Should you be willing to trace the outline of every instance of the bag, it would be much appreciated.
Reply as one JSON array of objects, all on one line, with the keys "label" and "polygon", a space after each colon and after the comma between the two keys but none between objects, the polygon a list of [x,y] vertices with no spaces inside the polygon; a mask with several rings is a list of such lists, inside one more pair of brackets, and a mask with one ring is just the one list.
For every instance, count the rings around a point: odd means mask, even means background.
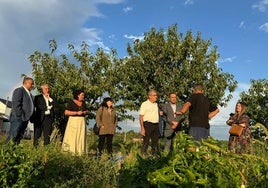
[{"label": "bag", "polygon": [[99,131],[100,129],[97,124],[98,123],[95,123],[93,128],[93,132],[97,135],[99,135]]},{"label": "bag", "polygon": [[233,124],[229,130],[229,132],[231,135],[240,136],[241,136],[243,129],[243,125],[237,124]]}]

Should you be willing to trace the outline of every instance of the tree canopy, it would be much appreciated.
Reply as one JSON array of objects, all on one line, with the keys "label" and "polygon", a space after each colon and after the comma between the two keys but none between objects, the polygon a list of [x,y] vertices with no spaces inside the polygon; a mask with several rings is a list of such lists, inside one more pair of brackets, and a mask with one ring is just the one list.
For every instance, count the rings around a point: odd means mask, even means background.
[{"label": "tree canopy", "polygon": [[32,68],[32,74],[35,80],[36,85],[39,86],[45,83],[49,84],[54,95],[57,99],[59,105],[57,110],[60,118],[63,113],[66,102],[72,98],[72,92],[74,89],[83,88],[86,95],[86,102],[91,113],[89,118],[93,118],[96,110],[103,97],[110,95],[114,100],[121,120],[128,118],[133,118],[128,111],[137,111],[143,101],[147,99],[147,94],[148,90],[154,88],[158,93],[159,102],[164,102],[169,92],[177,92],[179,97],[183,102],[192,92],[192,88],[195,84],[199,83],[203,84],[207,96],[213,100],[215,104],[222,106],[227,104],[232,97],[232,93],[238,85],[233,75],[224,72],[218,66],[217,61],[220,56],[217,50],[217,46],[211,46],[213,40],[203,40],[199,32],[195,37],[189,30],[184,37],[182,33],[178,33],[177,25],[171,25],[167,31],[161,29],[158,31],[154,28],[144,34],[144,40],[137,39],[131,44],[127,44],[127,56],[120,58],[117,55],[116,48],[107,53],[103,49],[99,48],[93,53],[91,53],[87,44],[83,41],[78,51],[72,44],[68,45],[69,54],[58,54],[56,40],[49,40],[50,53],[42,53],[38,51],[34,52],[29,58]]},{"label": "tree canopy", "polygon": [[251,83],[250,87],[248,91],[244,91],[240,94],[241,100],[241,101],[245,103],[247,107],[247,111],[250,115],[251,119],[252,119],[254,124],[262,124],[263,126],[259,128],[260,127],[255,127],[254,136],[255,137],[261,137],[266,135],[266,137],[268,136],[263,129],[267,129],[268,123],[268,81],[267,79],[263,79],[255,80],[251,79],[250,81]]}]

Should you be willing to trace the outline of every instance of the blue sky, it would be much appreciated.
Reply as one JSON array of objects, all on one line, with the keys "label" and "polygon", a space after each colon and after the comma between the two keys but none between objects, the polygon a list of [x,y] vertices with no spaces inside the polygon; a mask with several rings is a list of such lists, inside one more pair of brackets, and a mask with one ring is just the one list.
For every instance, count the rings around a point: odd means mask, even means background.
[{"label": "blue sky", "polygon": [[1,66],[0,73],[0,98],[11,97],[13,89],[21,84],[21,73],[30,74],[31,70],[30,64],[27,60],[28,56],[35,51],[48,52],[48,41],[53,38],[57,40],[60,53],[66,53],[67,44],[79,45],[84,41],[91,46],[92,52],[97,47],[101,47],[107,51],[114,47],[118,52],[118,57],[126,56],[126,45],[138,37],[142,37],[144,32],[148,32],[153,27],[158,30],[162,28],[166,30],[173,24],[177,24],[179,32],[185,34],[189,29],[195,34],[200,31],[204,40],[212,39],[212,46],[216,45],[221,56],[217,63],[223,71],[233,74],[240,85],[234,94],[234,98],[226,108],[222,108],[220,114],[211,123],[217,124],[224,122],[239,97],[239,92],[249,89],[250,79],[258,79],[267,78],[268,65],[267,61],[268,43],[268,0],[226,0],[222,1],[194,0],[63,0],[0,0],[0,62]]}]

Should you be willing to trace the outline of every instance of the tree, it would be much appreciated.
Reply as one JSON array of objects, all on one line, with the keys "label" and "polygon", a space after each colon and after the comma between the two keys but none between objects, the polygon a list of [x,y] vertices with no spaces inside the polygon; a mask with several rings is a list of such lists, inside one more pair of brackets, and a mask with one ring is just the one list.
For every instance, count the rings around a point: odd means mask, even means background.
[{"label": "tree", "polygon": [[219,56],[216,46],[211,47],[211,40],[206,41],[202,39],[200,33],[193,37],[192,32],[188,31],[184,39],[182,33],[178,34],[177,25],[172,25],[166,33],[162,28],[158,33],[154,27],[149,32],[144,34],[144,40],[135,39],[133,45],[128,44],[127,48],[128,56],[120,62],[115,67],[120,75],[117,81],[117,90],[124,106],[131,110],[138,110],[142,101],[146,100],[148,90],[152,88],[157,89],[160,103],[165,101],[169,92],[176,91],[184,102],[192,92],[193,86],[198,83],[202,83],[208,96],[217,104],[224,106],[232,97],[231,93],[235,90],[237,83],[231,74],[222,72],[222,69],[218,67],[217,62]]},{"label": "tree", "polygon": [[[267,79],[263,79],[255,80],[251,79],[250,81],[251,83],[250,87],[247,91],[243,91],[240,95],[242,102],[245,102],[247,107],[247,111],[250,115],[251,119],[256,123],[259,123],[263,125],[267,128],[268,126],[268,81]],[[262,134],[262,131],[256,131],[257,134],[253,135],[257,137],[258,137],[258,134]]]},{"label": "tree", "polygon": [[72,92],[76,89],[84,89],[86,96],[86,102],[90,111],[89,119],[93,119],[96,110],[100,103],[104,94],[109,91],[110,86],[114,84],[112,83],[113,79],[113,64],[110,58],[112,55],[105,53],[102,49],[97,49],[95,54],[91,54],[88,49],[88,45],[83,42],[81,45],[81,51],[75,50],[74,46],[70,44],[68,47],[71,53],[69,56],[62,54],[56,56],[57,48],[57,44],[55,40],[49,40],[49,46],[52,53],[42,53],[37,51],[33,54],[29,56],[29,60],[32,66],[32,72],[36,85],[39,86],[46,83],[50,85],[52,94],[54,95],[57,100],[56,115],[57,123],[59,124],[63,118],[63,113],[67,102],[72,99]]},{"label": "tree", "polygon": [[192,32],[188,31],[183,39],[182,33],[178,34],[177,25],[172,25],[166,33],[162,28],[157,32],[153,27],[149,32],[144,34],[144,40],[135,40],[133,44],[127,44],[128,57],[118,58],[115,48],[109,54],[98,48],[94,54],[90,53],[88,44],[82,42],[80,51],[76,50],[73,45],[69,44],[68,48],[71,52],[68,56],[64,54],[57,55],[57,44],[55,40],[49,40],[49,46],[52,53],[42,53],[37,51],[29,57],[33,70],[33,74],[36,84],[48,83],[52,87],[52,91],[61,105],[58,110],[58,114],[62,114],[65,106],[66,102],[72,98],[72,90],[76,88],[84,88],[87,97],[86,101],[91,111],[90,119],[94,117],[95,112],[103,96],[109,95],[115,100],[120,120],[133,118],[129,111],[137,111],[142,103],[147,97],[147,93],[150,88],[155,88],[158,92],[160,102],[164,102],[169,92],[176,91],[183,101],[191,94],[193,86],[197,83],[202,83],[208,96],[218,105],[225,105],[232,97],[231,93],[236,88],[237,84],[232,74],[222,72],[222,69],[218,67],[217,60],[219,57],[216,46],[211,47],[211,40],[206,41],[202,39],[200,33],[193,37]]}]

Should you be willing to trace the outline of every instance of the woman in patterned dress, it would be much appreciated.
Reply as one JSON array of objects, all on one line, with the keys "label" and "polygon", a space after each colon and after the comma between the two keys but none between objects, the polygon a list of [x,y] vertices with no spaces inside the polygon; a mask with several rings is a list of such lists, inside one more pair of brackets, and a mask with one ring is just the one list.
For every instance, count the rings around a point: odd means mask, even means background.
[{"label": "woman in patterned dress", "polygon": [[252,147],[252,134],[251,136],[249,117],[246,113],[245,110],[245,104],[241,102],[237,102],[236,105],[235,109],[235,113],[225,122],[230,126],[233,124],[239,124],[244,127],[243,128],[242,134],[240,136],[232,135],[229,136],[228,149],[229,150],[238,154],[246,153],[249,154],[252,152],[251,145]]}]

